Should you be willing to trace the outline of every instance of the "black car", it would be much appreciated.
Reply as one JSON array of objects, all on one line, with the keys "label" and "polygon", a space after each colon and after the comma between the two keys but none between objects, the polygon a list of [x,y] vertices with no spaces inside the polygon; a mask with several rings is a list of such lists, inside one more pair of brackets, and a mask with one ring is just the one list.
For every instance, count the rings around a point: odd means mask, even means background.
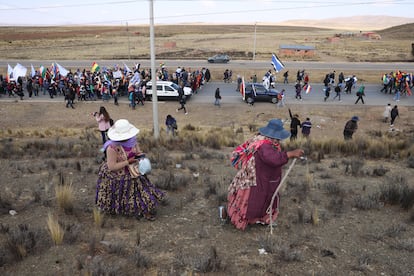
[{"label": "black car", "polygon": [[228,63],[230,61],[230,57],[228,55],[224,54],[218,54],[213,56],[209,58],[208,57],[208,62],[211,63]]},{"label": "black car", "polygon": [[252,104],[256,101],[269,101],[275,104],[278,103],[279,99],[278,100],[279,93],[277,90],[273,89],[266,89],[262,83],[246,83],[245,88],[244,99],[247,103]]}]

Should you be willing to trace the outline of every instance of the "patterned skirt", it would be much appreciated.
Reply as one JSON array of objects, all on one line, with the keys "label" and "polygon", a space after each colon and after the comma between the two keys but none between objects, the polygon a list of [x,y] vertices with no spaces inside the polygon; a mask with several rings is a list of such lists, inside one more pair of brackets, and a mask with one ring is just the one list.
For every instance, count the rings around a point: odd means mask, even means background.
[{"label": "patterned skirt", "polygon": [[156,188],[145,174],[136,178],[132,178],[128,171],[121,170],[117,172],[113,172],[109,170],[106,163],[103,163],[99,170],[96,191],[95,204],[102,210],[111,214],[118,214],[138,217],[152,212],[165,195],[162,191]]},{"label": "patterned skirt", "polygon": [[[240,189],[229,193],[227,197],[228,202],[227,207],[227,213],[230,220],[233,225],[238,229],[245,230],[246,226],[250,224],[271,224],[270,215],[266,213],[261,217],[253,218],[247,218],[248,203],[250,195],[250,191],[251,187],[246,189]],[[278,213],[277,205],[278,203],[278,196],[273,204],[272,213],[272,223],[276,220]]]}]

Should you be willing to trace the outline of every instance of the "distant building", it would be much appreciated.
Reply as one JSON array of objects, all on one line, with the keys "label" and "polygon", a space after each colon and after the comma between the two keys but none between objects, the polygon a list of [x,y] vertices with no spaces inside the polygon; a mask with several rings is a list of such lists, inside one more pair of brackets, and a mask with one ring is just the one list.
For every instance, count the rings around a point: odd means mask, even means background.
[{"label": "distant building", "polygon": [[311,46],[299,45],[280,45],[279,48],[279,55],[284,56],[298,56],[303,57],[314,56],[315,54],[315,47]]},{"label": "distant building", "polygon": [[372,32],[365,32],[361,33],[361,36],[367,39],[378,40],[382,39],[381,38],[381,37],[378,33]]}]

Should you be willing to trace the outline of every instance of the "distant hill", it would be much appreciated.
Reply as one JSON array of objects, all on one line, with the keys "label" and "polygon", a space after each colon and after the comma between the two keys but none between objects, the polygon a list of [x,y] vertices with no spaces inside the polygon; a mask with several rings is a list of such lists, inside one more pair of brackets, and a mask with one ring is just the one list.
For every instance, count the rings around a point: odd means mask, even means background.
[{"label": "distant hill", "polygon": [[317,20],[291,20],[279,22],[278,21],[277,25],[286,26],[302,26],[324,28],[336,29],[353,30],[361,31],[376,30],[381,30],[395,26],[402,25],[410,23],[414,23],[414,18],[399,17],[387,16],[372,16],[368,15],[366,16],[362,16],[340,17],[325,19]]},{"label": "distant hill", "polygon": [[381,35],[381,37],[389,39],[398,39],[405,38],[414,42],[414,23],[409,23],[411,24],[405,24],[397,26],[394,26],[377,32]]}]

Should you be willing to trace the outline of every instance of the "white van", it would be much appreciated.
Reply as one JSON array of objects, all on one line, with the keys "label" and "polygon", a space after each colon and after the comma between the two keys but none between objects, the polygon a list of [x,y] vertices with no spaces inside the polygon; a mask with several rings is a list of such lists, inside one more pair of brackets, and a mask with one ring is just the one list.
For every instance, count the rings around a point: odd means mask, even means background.
[{"label": "white van", "polygon": [[[165,98],[178,99],[179,94],[178,92],[179,86],[173,82],[169,81],[158,81],[156,82],[157,86],[157,94],[158,98]],[[147,99],[151,100],[152,98],[152,83],[150,80],[146,85],[146,93]],[[187,98],[191,96],[192,94],[192,89],[189,87],[184,87],[183,90],[184,90],[184,94]]]}]

